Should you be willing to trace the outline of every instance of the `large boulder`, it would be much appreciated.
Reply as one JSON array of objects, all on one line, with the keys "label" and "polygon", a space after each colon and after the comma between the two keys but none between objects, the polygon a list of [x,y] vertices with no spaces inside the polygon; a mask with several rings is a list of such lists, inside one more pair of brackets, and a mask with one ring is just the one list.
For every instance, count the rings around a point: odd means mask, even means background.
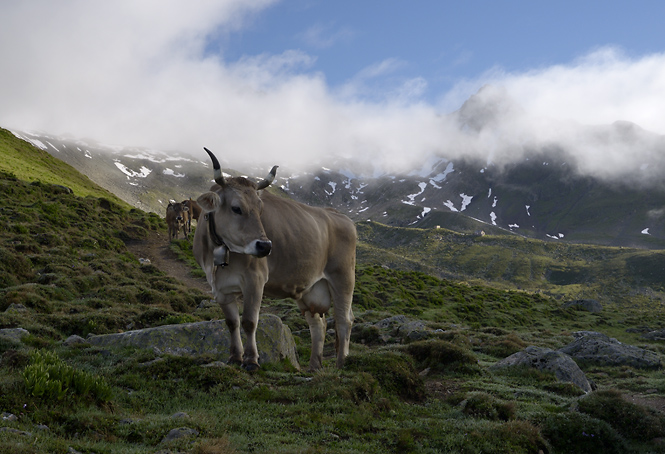
[{"label": "large boulder", "polygon": [[[229,331],[223,319],[210,321],[163,326],[114,334],[89,336],[86,341],[92,345],[109,347],[118,346],[132,346],[144,348],[151,348],[160,353],[166,353],[176,355],[194,355],[207,354],[217,356],[221,359],[225,359],[229,357],[230,339]],[[289,327],[283,324],[279,317],[269,314],[260,315],[256,336],[260,364],[278,362],[287,358],[293,366],[299,369],[299,363],[294,340]],[[243,342],[247,341],[243,333]]]},{"label": "large boulder", "polygon": [[620,366],[627,366],[644,369],[659,369],[663,367],[659,355],[652,351],[621,343],[618,340],[601,333],[589,331],[582,331],[572,334],[577,338],[574,342],[558,350],[580,361],[599,365]]},{"label": "large boulder", "polygon": [[492,368],[498,369],[508,367],[513,367],[526,366],[553,373],[558,381],[570,383],[574,384],[587,393],[592,391],[592,386],[574,360],[566,354],[546,348],[531,346],[524,350],[516,353],[496,363]]}]

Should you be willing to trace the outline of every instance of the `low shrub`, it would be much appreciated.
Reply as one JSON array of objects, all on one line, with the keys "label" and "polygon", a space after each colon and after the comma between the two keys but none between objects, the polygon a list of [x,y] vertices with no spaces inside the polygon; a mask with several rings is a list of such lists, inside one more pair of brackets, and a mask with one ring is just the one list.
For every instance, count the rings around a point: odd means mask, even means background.
[{"label": "low shrub", "polygon": [[606,422],[581,413],[573,412],[566,412],[552,415],[546,418],[542,424],[541,430],[544,437],[551,445],[554,452],[584,454],[621,454],[629,451],[625,440]]},{"label": "low shrub", "polygon": [[624,437],[635,440],[650,440],[654,438],[665,436],[665,417],[658,414],[653,410],[627,401],[623,398],[620,392],[615,390],[605,390],[594,392],[579,401],[579,410],[595,418],[605,421],[617,430]]},{"label": "low shrub", "polygon": [[102,378],[74,368],[63,362],[55,353],[44,350],[35,350],[30,355],[30,364],[23,370],[23,379],[28,394],[48,401],[61,400],[68,396],[90,398],[103,402],[108,402],[112,396],[112,390]]}]

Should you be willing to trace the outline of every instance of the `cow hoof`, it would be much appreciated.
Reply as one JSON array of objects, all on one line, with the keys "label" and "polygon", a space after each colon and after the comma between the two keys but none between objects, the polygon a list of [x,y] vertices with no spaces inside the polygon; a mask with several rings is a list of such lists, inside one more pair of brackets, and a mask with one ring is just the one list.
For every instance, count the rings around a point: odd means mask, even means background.
[{"label": "cow hoof", "polygon": [[242,365],[242,360],[232,357],[231,356],[227,362],[228,365]]},{"label": "cow hoof", "polygon": [[243,366],[241,367],[248,372],[254,372],[260,369],[260,367],[258,364],[254,363],[249,363],[241,365]]}]

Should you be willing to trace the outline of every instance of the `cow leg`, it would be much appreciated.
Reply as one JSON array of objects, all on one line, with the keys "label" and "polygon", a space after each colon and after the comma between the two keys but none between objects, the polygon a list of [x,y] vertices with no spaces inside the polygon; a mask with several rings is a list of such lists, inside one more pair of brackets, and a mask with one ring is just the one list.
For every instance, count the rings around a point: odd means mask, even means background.
[{"label": "cow leg", "polygon": [[337,356],[336,366],[339,368],[343,367],[345,357],[348,355],[350,342],[351,330],[354,318],[352,310],[353,291],[355,283],[355,277],[353,267],[352,271],[343,277],[330,286],[333,300],[336,340],[335,344]]},{"label": "cow leg", "polygon": [[329,285],[326,280],[320,280],[309,289],[298,302],[298,306],[304,314],[310,328],[311,342],[311,355],[310,359],[309,370],[313,371],[322,368],[323,352],[327,325],[325,315],[329,310],[331,306],[331,297]]},{"label": "cow leg", "polygon": [[234,295],[224,295],[218,301],[225,315],[225,321],[230,333],[230,357],[228,363],[231,364],[241,364],[243,347],[240,332],[240,321],[238,305],[236,303],[236,299]]},{"label": "cow leg", "polygon": [[315,371],[322,368],[323,353],[326,331],[326,321],[324,316],[319,314],[313,314],[308,311],[305,314],[305,318],[309,325],[311,338],[311,355],[308,369],[311,371]]},{"label": "cow leg", "polygon": [[244,302],[243,307],[242,326],[246,336],[246,340],[243,357],[242,366],[246,371],[254,371],[260,368],[258,350],[256,340],[256,332],[258,324],[262,295],[263,284],[261,285],[258,292],[253,288],[247,293],[246,291],[243,295]]}]

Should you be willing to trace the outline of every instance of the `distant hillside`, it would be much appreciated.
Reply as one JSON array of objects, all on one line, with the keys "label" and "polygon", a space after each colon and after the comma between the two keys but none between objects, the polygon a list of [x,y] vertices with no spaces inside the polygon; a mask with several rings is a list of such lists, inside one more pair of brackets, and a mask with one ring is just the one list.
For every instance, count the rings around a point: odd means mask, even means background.
[{"label": "distant hillside", "polygon": [[378,263],[392,269],[420,271],[435,276],[476,283],[482,283],[509,289],[515,288],[540,292],[561,300],[590,298],[621,304],[629,300],[640,300],[650,305],[665,303],[665,251],[574,244],[503,235],[462,234],[445,229],[400,228],[372,222],[359,222],[357,226],[360,242],[358,249],[358,263]]},{"label": "distant hillside", "polygon": [[10,132],[0,128],[0,170],[10,173],[22,180],[29,181],[39,181],[68,187],[77,195],[83,197],[89,196],[106,198],[116,203],[126,206],[124,202],[113,193],[101,187],[70,165],[35,147],[31,144],[18,138]]}]

